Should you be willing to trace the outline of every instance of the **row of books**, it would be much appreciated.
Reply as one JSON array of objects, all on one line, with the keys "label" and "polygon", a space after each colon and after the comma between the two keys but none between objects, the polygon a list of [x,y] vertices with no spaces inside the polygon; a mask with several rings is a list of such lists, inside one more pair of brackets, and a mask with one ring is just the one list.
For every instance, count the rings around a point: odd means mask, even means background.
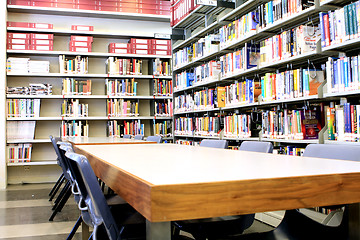
[{"label": "row of books", "polygon": [[311,109],[305,110],[293,110],[283,109],[278,111],[266,110],[262,112],[262,138],[280,139],[293,140],[314,139],[318,139],[318,135],[322,127],[321,124],[322,121],[321,116],[321,112],[318,106]]},{"label": "row of books", "polygon": [[135,136],[136,135],[144,135],[144,124],[141,123],[141,120],[125,121],[112,120],[107,122],[107,136],[115,136],[120,137],[124,135],[124,134],[129,135]]},{"label": "row of books", "polygon": [[351,39],[355,39],[359,37],[359,33],[360,29],[359,27],[360,23],[360,4],[358,0],[354,2],[349,4],[335,10],[324,12],[319,13],[320,24],[321,32],[321,43],[322,47],[325,47],[344,42]]},{"label": "row of books", "polygon": [[17,33],[19,32],[13,33],[9,32],[8,34],[7,32],[7,49],[16,50],[26,50],[47,51],[52,51],[53,49],[53,41],[54,35],[52,34],[29,33]]},{"label": "row of books", "polygon": [[133,101],[121,99],[107,99],[107,116],[110,117],[120,117],[125,116],[129,117],[132,116],[139,116],[139,102],[137,101]]},{"label": "row of books", "polygon": [[137,81],[136,83],[134,79],[106,79],[105,82],[105,90],[107,95],[112,96],[136,96],[137,90]]},{"label": "row of books", "polygon": [[336,105],[332,102],[328,108],[326,113],[327,117],[328,131],[328,140],[346,141],[357,142],[359,141],[360,125],[359,123],[360,119],[360,105],[351,104],[347,102]]},{"label": "row of books", "polygon": [[234,83],[227,86],[225,86],[224,102],[224,106],[228,107],[233,106],[247,104],[253,103],[258,100],[255,96],[255,90],[254,92],[255,86],[255,81],[252,79],[247,79],[247,78],[243,81],[237,81]]},{"label": "row of books", "polygon": [[340,58],[329,57],[326,63],[327,92],[329,93],[351,91],[360,89],[360,55],[352,56],[348,56],[341,54]]},{"label": "row of books", "polygon": [[256,10],[259,16],[259,28],[261,29],[281,21],[314,5],[314,1],[308,0],[274,0],[260,5]]},{"label": "row of books", "polygon": [[157,96],[172,96],[173,92],[173,87],[172,80],[166,80],[154,79],[153,92],[154,95]]},{"label": "row of books", "polygon": [[162,100],[158,100],[154,102],[154,116],[173,116],[173,107],[172,100],[170,99],[166,99]]},{"label": "row of books", "polygon": [[[219,61],[212,60],[199,66],[195,67],[194,74],[194,79],[192,80],[192,84],[193,86],[199,84],[218,80],[221,66]],[[186,84],[186,78],[185,81],[179,82],[180,86],[188,87],[184,84]]]},{"label": "row of books", "polygon": [[26,139],[30,140],[34,139],[35,131],[36,121],[8,121],[6,125],[6,130],[7,138],[8,140],[19,139]]},{"label": "row of books", "polygon": [[261,49],[259,44],[255,44],[245,43],[245,46],[233,52],[227,54],[220,57],[221,76],[224,77],[230,76],[235,74],[240,73],[248,69],[259,66],[260,60],[260,53]]},{"label": "row of books", "polygon": [[114,57],[109,57],[106,61],[106,72],[111,75],[140,75],[144,74],[143,69],[143,60],[139,59],[131,58],[133,59],[125,59]]},{"label": "row of books", "polygon": [[16,74],[24,74],[45,73],[49,73],[50,66],[49,61],[30,60],[30,58],[9,57],[7,60],[7,64],[6,69],[7,73]]},{"label": "row of books", "polygon": [[232,44],[253,34],[256,33],[257,28],[259,24],[259,13],[255,11],[248,13],[220,28],[219,31],[220,45],[220,49],[223,49]]},{"label": "row of books", "polygon": [[204,117],[200,117],[190,118],[184,117],[176,118],[175,120],[174,127],[175,125],[174,133],[177,135],[184,135],[205,136],[209,136],[218,137],[220,133],[221,129],[220,128],[220,118],[218,117],[213,117],[208,116]]},{"label": "row of books", "polygon": [[158,58],[157,58],[152,61],[152,66],[153,72],[152,74],[156,76],[170,76],[172,75],[172,71],[171,62],[170,60],[162,60]]},{"label": "row of books", "polygon": [[192,146],[193,145],[193,141],[189,140],[177,139],[175,142],[175,144],[184,145],[188,145]]},{"label": "row of books", "polygon": [[234,114],[230,116],[225,116],[224,127],[224,137],[237,137],[246,138],[251,137],[251,116],[248,114]]},{"label": "row of books", "polygon": [[52,95],[52,86],[51,84],[43,83],[29,83],[29,87],[7,87],[6,92],[6,94],[23,95]]},{"label": "row of books", "polygon": [[164,137],[171,137],[172,135],[172,122],[170,120],[166,120],[159,122],[155,122],[155,120],[153,120],[153,131],[154,135],[156,135]]},{"label": "row of books", "polygon": [[90,80],[82,80],[71,78],[64,78],[66,79],[62,79],[62,94],[65,95],[91,95],[92,85],[92,81]]},{"label": "row of books", "polygon": [[39,117],[40,113],[40,99],[7,99],[7,106],[8,112],[7,116],[8,118],[27,117]]},{"label": "row of books", "polygon": [[175,83],[174,90],[176,91],[192,86],[195,78],[195,75],[193,70],[186,70],[174,75],[174,79]]},{"label": "row of books", "polygon": [[280,149],[278,150],[278,154],[288,155],[299,156],[303,156],[303,154],[305,150],[305,148],[294,146],[280,146]]},{"label": "row of books", "polygon": [[208,110],[213,109],[219,107],[218,105],[218,101],[217,96],[218,96],[217,89],[213,88],[209,88],[204,90],[194,92],[193,99],[194,97],[194,110]]},{"label": "row of books", "polygon": [[66,99],[68,100],[64,100],[61,107],[61,116],[64,117],[88,117],[89,113],[89,109],[88,104],[81,104],[79,101],[79,99]]},{"label": "row of books", "polygon": [[279,34],[275,35],[260,42],[260,66],[261,66],[292,57],[300,55],[305,53],[312,52],[316,50],[317,42],[321,40],[321,35],[319,27],[314,26],[301,25],[295,28],[285,31]]},{"label": "row of books", "polygon": [[88,72],[88,57],[77,56],[72,59],[68,58],[70,57],[65,57],[65,55],[59,55],[59,65],[60,73],[63,74],[87,74]]},{"label": "row of books", "polygon": [[289,99],[314,95],[318,95],[318,88],[324,81],[324,72],[320,70],[305,68],[299,68],[301,69],[288,70],[283,72],[275,73],[267,73],[261,77],[261,93],[262,101],[266,102],[267,101],[280,100]]},{"label": "row of books", "polygon": [[193,61],[195,61],[200,58],[211,54],[215,52],[219,51],[219,45],[220,43],[219,34],[210,34],[205,37],[200,39],[196,42],[189,46],[177,51],[173,53],[173,59],[174,67],[180,67]]},{"label": "row of books", "polygon": [[190,94],[183,94],[185,95],[180,95],[175,97],[174,100],[174,112],[177,113],[189,112],[194,110],[194,99],[192,95]]},{"label": "row of books", "polygon": [[30,162],[31,158],[32,146],[32,144],[8,144],[7,148],[8,158],[8,163],[15,163],[26,162]]},{"label": "row of books", "polygon": [[70,121],[62,121],[60,131],[60,136],[62,137],[66,137],[83,136],[88,137],[89,135],[89,126],[88,121],[76,120],[78,121],[72,120]]}]

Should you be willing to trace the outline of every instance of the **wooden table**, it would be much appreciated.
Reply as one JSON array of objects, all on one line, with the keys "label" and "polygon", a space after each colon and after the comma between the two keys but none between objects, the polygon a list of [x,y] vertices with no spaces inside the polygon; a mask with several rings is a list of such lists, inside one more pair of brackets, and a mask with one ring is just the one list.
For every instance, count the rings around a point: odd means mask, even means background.
[{"label": "wooden table", "polygon": [[150,145],[129,145],[75,146],[77,152],[87,156],[96,174],[147,219],[147,239],[156,240],[170,240],[170,221],[252,213],[341,204],[360,202],[360,162],[291,156],[208,148],[195,147],[169,144],[152,144]]},{"label": "wooden table", "polygon": [[63,140],[70,142],[74,145],[92,145],[97,144],[95,145],[112,144],[153,144],[157,142],[150,141],[138,140],[121,138],[119,137],[68,137]]}]

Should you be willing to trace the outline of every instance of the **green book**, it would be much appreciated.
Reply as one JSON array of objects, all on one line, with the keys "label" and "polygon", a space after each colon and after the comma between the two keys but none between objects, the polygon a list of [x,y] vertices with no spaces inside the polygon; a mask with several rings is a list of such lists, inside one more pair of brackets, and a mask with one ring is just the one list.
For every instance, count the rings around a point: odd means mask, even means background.
[{"label": "green book", "polygon": [[350,31],[349,16],[349,8],[347,4],[344,8],[344,13],[345,29],[345,34],[348,38],[350,35]]}]

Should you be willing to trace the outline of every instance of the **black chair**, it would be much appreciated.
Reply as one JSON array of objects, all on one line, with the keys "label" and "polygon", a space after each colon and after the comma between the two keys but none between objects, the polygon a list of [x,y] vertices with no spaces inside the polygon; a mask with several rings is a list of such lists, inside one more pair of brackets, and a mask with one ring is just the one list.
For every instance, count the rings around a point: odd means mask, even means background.
[{"label": "black chair", "polygon": [[160,136],[148,136],[146,139],[146,141],[150,141],[160,143],[162,142],[162,137]]},{"label": "black chair", "polygon": [[[243,231],[251,226],[254,220],[255,214],[246,214],[248,215],[227,216],[210,218],[194,220],[178,221],[173,223],[175,227],[174,233],[179,234],[179,230],[187,232],[193,235],[196,240],[215,239],[227,237],[232,235],[241,234]],[[273,149],[272,143],[268,142],[245,141],[240,145],[240,150],[247,151],[261,152],[268,153],[272,153]],[[200,144],[201,147],[227,148],[227,140],[203,140]]]},{"label": "black chair", "polygon": [[205,139],[200,142],[200,147],[206,147],[217,148],[226,149],[228,146],[228,142],[225,140],[215,140],[209,139]]},{"label": "black chair", "polygon": [[[61,174],[58,179],[49,193],[49,201],[52,201],[56,194],[63,184],[64,183],[66,183],[66,179],[63,172]],[[50,136],[50,139],[53,145],[57,142],[61,140],[62,139],[58,137],[54,138],[53,136]],[[57,162],[60,167],[61,167],[60,164],[58,157],[57,158]],[[54,146],[54,149],[58,147],[56,146]]]},{"label": "black chair", "polygon": [[111,210],[99,185],[96,177],[86,157],[69,151],[66,153],[66,157],[70,160],[70,164],[75,176],[81,195],[81,208],[89,214],[89,218],[83,221],[89,226],[94,228],[92,235],[93,239],[101,239],[119,240],[123,238],[136,239],[145,239],[146,232],[145,225],[145,219],[129,205],[125,204],[112,207]]},{"label": "black chair", "polygon": [[[339,240],[348,239],[348,213],[349,211],[348,206],[328,206],[329,209],[338,208],[342,208],[344,209],[342,221],[338,226],[328,226],[314,220],[304,214],[297,209],[293,210],[287,210],[280,224],[273,230],[267,232],[246,234],[233,239],[248,240],[256,240],[260,239],[269,240],[282,240],[286,239],[297,240],[307,240],[330,239]],[[360,161],[360,146],[317,144],[309,144],[304,151],[304,157],[311,157],[335,159],[345,160]]]},{"label": "black chair", "polygon": [[131,139],[131,135],[125,134],[123,136],[124,139]]},{"label": "black chair", "polygon": [[134,140],[143,140],[144,138],[144,136],[139,134],[134,136]]}]

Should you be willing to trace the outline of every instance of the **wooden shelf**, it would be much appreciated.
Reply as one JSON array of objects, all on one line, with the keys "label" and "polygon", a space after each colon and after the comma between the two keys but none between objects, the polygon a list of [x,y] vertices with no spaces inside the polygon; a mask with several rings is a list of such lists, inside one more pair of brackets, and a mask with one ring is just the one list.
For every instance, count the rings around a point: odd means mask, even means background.
[{"label": "wooden shelf", "polygon": [[8,5],[7,8],[9,12],[26,13],[38,14],[57,15],[67,16],[71,15],[79,17],[91,17],[100,18],[121,19],[140,20],[147,21],[170,22],[170,16],[165,15],[147,14],[132,13],[120,12],[100,11],[90,10],[72,9],[62,8],[40,7],[26,6],[12,5]]}]

